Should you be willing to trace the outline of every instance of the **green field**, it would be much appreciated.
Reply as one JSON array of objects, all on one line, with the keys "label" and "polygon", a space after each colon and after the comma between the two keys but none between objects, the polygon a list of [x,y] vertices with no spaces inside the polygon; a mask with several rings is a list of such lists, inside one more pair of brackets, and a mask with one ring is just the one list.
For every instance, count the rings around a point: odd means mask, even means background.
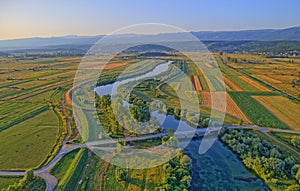
[{"label": "green field", "polygon": [[1,152],[0,159],[0,169],[22,169],[35,168],[39,166],[49,155],[56,142],[58,135],[59,129],[59,125],[58,118],[53,111],[49,109],[31,118],[24,121],[5,130],[0,133],[0,148]]},{"label": "green field", "polygon": [[261,93],[257,93],[237,92],[229,92],[230,95],[239,107],[250,120],[255,124],[263,127],[267,127],[280,128],[287,129],[288,127],[278,119],[259,103],[250,96],[258,95],[262,95]]},{"label": "green field", "polygon": [[51,171],[51,175],[52,174],[57,177],[59,181],[56,190],[74,190],[78,181],[79,181],[81,174],[83,169],[86,164],[87,158],[87,150],[82,149],[78,149],[69,153],[60,161],[56,165]]},{"label": "green field", "polygon": [[23,178],[21,177],[0,177],[0,188],[5,188],[9,186],[10,185],[15,184],[13,183],[17,182]]},{"label": "green field", "polygon": [[21,122],[32,117],[41,112],[45,110],[45,105],[39,104],[34,104],[27,102],[15,102],[9,101],[11,102],[5,102],[0,106],[6,109],[1,109],[0,114],[1,118],[0,125],[0,131],[1,131]]},{"label": "green field", "polygon": [[[60,146],[66,127],[67,108],[63,108],[64,94],[72,82],[78,64],[80,60],[75,57],[60,57],[55,59],[51,58],[28,59],[1,58],[0,89],[0,140],[1,144],[0,149],[0,169],[21,169],[36,168],[44,164],[50,160],[57,151]],[[70,136],[75,136],[72,128]],[[73,118],[69,119],[73,124]]]}]

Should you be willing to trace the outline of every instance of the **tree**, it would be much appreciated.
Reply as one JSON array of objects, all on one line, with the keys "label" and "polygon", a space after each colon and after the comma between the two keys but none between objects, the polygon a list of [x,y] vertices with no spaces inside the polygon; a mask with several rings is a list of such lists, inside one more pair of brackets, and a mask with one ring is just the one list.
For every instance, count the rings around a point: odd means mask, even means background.
[{"label": "tree", "polygon": [[241,120],[240,118],[239,125],[243,125],[244,122],[242,118]]},{"label": "tree", "polygon": [[119,181],[125,181],[127,177],[127,173],[123,168],[117,167],[119,168],[116,168],[115,172],[117,181],[121,182]]},{"label": "tree", "polygon": [[295,178],[298,182],[300,185],[300,168],[299,168],[295,176]]},{"label": "tree", "polygon": [[25,183],[32,181],[34,178],[34,172],[31,170],[27,170],[24,175],[23,179]]},{"label": "tree", "polygon": [[119,143],[117,143],[117,152],[123,152],[124,151],[123,147],[124,146]]},{"label": "tree", "polygon": [[168,128],[168,136],[171,137],[174,135],[174,130],[170,128]]},{"label": "tree", "polygon": [[184,166],[190,166],[191,162],[191,159],[186,155],[182,155],[184,156],[180,159],[180,164]]},{"label": "tree", "polygon": [[111,105],[111,96],[109,94],[105,94],[107,95],[103,95],[99,100],[99,103],[100,107],[104,109]]},{"label": "tree", "polygon": [[300,149],[300,136],[293,136],[291,140],[291,142],[295,147],[299,147]]},{"label": "tree", "polygon": [[298,171],[299,168],[300,170],[300,165],[299,164],[295,164],[291,169],[291,173],[294,177],[297,173]]},{"label": "tree", "polygon": [[189,187],[191,186],[191,179],[193,179],[189,176],[183,176],[183,177],[180,182],[186,186]]},{"label": "tree", "polygon": [[181,110],[177,108],[176,109],[175,107],[174,112],[175,119],[178,119],[179,121],[180,117]]},{"label": "tree", "polygon": [[275,158],[281,158],[281,154],[280,153],[276,148],[272,148],[270,151],[270,157]]},{"label": "tree", "polygon": [[300,185],[296,184],[291,186],[290,186],[284,191],[299,191],[300,189]]}]

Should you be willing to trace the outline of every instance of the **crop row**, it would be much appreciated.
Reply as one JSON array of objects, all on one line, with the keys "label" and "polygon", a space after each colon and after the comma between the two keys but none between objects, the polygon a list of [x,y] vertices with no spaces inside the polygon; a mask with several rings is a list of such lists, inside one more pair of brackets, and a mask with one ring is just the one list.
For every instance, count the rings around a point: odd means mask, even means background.
[{"label": "crop row", "polygon": [[245,92],[229,92],[229,93],[232,98],[247,117],[249,119],[255,124],[259,126],[265,127],[282,128],[289,128],[284,124],[272,114],[263,106],[258,102],[250,96],[256,95],[255,93],[253,94]]},{"label": "crop row", "polygon": [[22,116],[21,116],[15,120],[14,120],[11,122],[6,124],[1,127],[0,126],[0,131],[2,131],[19,123],[28,119],[45,111],[48,109],[48,105],[44,105],[46,106],[43,106],[35,110],[33,110],[29,112]]}]

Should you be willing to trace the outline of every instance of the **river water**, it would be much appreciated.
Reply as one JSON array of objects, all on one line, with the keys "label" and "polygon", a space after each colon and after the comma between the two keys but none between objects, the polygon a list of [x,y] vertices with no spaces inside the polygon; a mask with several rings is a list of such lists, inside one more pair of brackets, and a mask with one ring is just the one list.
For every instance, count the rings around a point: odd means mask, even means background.
[{"label": "river water", "polygon": [[[198,138],[191,141],[184,150],[184,153],[188,155],[192,160],[192,179],[191,190],[198,191],[203,190],[212,191],[216,190],[217,191],[239,191],[256,191],[269,190],[263,181],[247,170],[241,161],[236,157],[237,156],[218,140],[214,144],[205,154],[199,155],[198,150],[202,139]],[[163,63],[157,66],[151,71],[145,74],[135,77],[115,82],[115,83],[97,87],[95,90],[100,97],[106,94],[114,95],[117,91],[117,88],[121,85],[130,82],[154,76],[167,71],[168,67],[172,62]],[[187,123],[175,119],[174,116],[166,116],[156,111],[155,111],[150,114],[155,117],[160,121],[161,127],[165,129],[172,128],[176,130],[180,123],[191,128]],[[124,105],[129,105],[125,100]]]}]

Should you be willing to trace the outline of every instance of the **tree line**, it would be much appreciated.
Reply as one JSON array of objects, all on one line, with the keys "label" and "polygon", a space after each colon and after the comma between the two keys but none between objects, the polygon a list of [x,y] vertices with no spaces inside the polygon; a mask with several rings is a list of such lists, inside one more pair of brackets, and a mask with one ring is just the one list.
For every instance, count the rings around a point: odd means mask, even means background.
[{"label": "tree line", "polygon": [[272,188],[282,190],[300,190],[300,164],[296,162],[292,156],[288,156],[284,153],[278,147],[273,145],[269,142],[260,138],[259,136],[251,132],[242,130],[234,129],[226,129],[221,131],[220,137],[221,141],[225,143],[232,151],[236,153],[243,162],[247,168],[252,170],[260,177]]}]

